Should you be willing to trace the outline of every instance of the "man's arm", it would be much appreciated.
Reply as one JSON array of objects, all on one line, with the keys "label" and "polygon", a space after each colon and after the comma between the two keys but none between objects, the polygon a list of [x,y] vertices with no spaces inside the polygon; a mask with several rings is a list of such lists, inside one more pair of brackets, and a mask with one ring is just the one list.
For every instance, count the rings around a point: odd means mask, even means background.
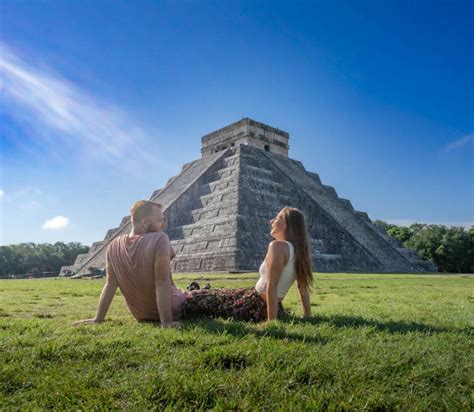
[{"label": "man's arm", "polygon": [[156,301],[162,327],[179,327],[180,323],[178,322],[173,322],[171,306],[171,279],[170,256],[156,256],[154,265],[155,287]]},{"label": "man's arm", "polygon": [[113,299],[118,285],[114,271],[107,258],[106,269],[106,282],[102,290],[99,300],[99,302],[95,318],[82,320],[76,322],[73,324],[92,323],[99,323],[103,321]]}]

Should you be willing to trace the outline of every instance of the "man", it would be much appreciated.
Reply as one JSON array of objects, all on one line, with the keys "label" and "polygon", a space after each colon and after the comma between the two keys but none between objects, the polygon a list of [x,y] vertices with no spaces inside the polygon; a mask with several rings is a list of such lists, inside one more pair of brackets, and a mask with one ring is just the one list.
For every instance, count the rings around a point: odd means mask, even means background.
[{"label": "man", "polygon": [[175,256],[168,237],[163,231],[165,227],[165,221],[162,210],[162,205],[151,201],[138,201],[132,206],[131,213],[132,230],[130,235],[119,236],[111,242],[108,248],[106,258],[106,282],[101,294],[95,318],[78,321],[74,324],[89,323],[98,323],[103,321],[115,294],[117,287],[121,290],[131,314],[138,320],[160,320],[162,327],[180,327],[178,320],[181,315],[181,308],[185,298],[185,294],[173,284],[171,277],[170,261]]}]

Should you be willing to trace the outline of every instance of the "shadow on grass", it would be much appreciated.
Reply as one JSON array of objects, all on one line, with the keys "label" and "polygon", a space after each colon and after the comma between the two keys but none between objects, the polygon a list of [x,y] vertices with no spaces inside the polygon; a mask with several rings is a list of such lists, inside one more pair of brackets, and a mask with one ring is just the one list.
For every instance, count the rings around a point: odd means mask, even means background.
[{"label": "shadow on grass", "polygon": [[414,322],[392,321],[382,321],[355,316],[333,315],[330,316],[318,315],[302,319],[300,318],[291,318],[284,321],[285,322],[297,324],[297,323],[317,325],[327,323],[339,328],[356,328],[371,327],[379,331],[394,333],[405,333],[418,332],[426,334],[430,334],[450,332],[472,333],[472,330],[462,328],[458,329],[454,328],[445,328]]},{"label": "shadow on grass", "polygon": [[184,329],[198,327],[208,332],[212,333],[221,334],[225,333],[238,338],[246,336],[265,337],[269,337],[289,341],[293,341],[317,344],[318,345],[324,345],[329,342],[329,338],[313,335],[309,336],[307,335],[291,332],[287,330],[284,324],[279,325],[277,324],[265,326],[261,325],[236,321],[225,321],[220,319],[204,318],[196,318],[196,319],[185,321],[184,325]]}]

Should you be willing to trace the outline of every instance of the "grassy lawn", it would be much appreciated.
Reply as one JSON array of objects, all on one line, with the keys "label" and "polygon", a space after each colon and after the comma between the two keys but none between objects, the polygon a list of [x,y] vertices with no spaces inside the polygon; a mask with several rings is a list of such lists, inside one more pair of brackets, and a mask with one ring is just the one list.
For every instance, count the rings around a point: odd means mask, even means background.
[{"label": "grassy lawn", "polygon": [[[296,290],[292,289],[283,303],[296,314],[294,318],[265,326],[219,319],[185,322],[182,330],[163,330],[153,323],[138,323],[129,315],[121,294],[116,297],[103,324],[72,326],[73,321],[94,315],[103,280],[72,280],[66,279],[0,280],[0,409],[72,409],[76,410],[105,409],[151,410],[155,409],[278,410],[473,410],[473,375],[474,277],[466,275],[418,275],[316,274],[316,287],[312,295],[313,317],[302,321]],[[241,275],[212,275],[199,277],[213,286],[249,286],[255,283],[257,274]],[[179,286],[184,287],[197,276],[178,275],[174,277]]]}]

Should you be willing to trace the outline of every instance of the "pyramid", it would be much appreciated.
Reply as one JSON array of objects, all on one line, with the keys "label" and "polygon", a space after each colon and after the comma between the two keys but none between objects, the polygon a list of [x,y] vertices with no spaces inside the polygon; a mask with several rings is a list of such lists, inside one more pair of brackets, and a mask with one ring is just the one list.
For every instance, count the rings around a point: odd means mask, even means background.
[{"label": "pyramid", "polygon": [[[268,244],[271,240],[269,220],[284,206],[298,207],[306,215],[314,270],[318,272],[424,272],[437,271],[432,263],[421,259],[416,253],[403,247],[398,240],[387,235],[383,229],[371,222],[366,212],[355,211],[350,201],[339,197],[333,187],[322,184],[318,175],[306,170],[301,162],[288,158],[289,134],[248,118],[239,121],[202,137],[201,159],[185,164],[178,175],[169,179],[165,187],[154,192],[149,199],[162,204],[167,224],[167,231],[176,254],[171,267],[174,272],[235,272],[256,271],[265,256]],[[130,216],[123,218],[118,227],[108,231],[103,241],[95,242],[88,253],[78,256],[74,265],[61,268],[61,274],[73,272],[79,277],[94,268],[105,268],[105,253],[109,242],[118,236],[129,233],[131,229]]]}]

